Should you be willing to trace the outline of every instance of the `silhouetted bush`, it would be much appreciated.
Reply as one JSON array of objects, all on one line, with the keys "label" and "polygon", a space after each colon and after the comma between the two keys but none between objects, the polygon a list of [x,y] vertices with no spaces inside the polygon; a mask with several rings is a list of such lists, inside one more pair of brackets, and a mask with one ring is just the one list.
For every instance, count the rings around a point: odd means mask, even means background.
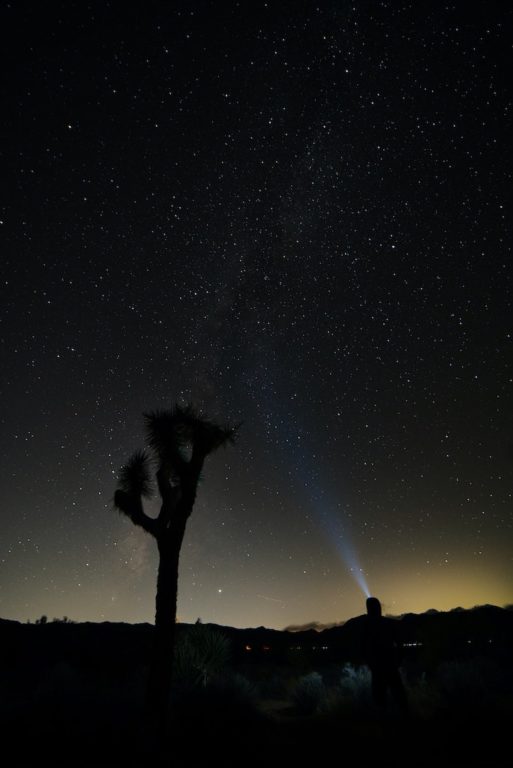
[{"label": "silhouetted bush", "polygon": [[325,703],[326,699],[326,689],[321,675],[317,672],[312,672],[298,679],[292,692],[292,700],[299,712],[303,714],[313,714],[319,711]]},{"label": "silhouetted bush", "polygon": [[[291,688],[290,674],[287,672],[281,674],[277,672],[270,673],[257,681],[258,696],[262,699],[278,699],[282,700],[288,698]],[[296,682],[293,680],[292,685]]]},{"label": "silhouetted bush", "polygon": [[243,676],[239,674],[233,674],[217,678],[210,687],[209,686],[213,704],[218,707],[225,713],[232,713],[239,717],[243,714],[251,714],[255,712],[257,701],[257,688]]},{"label": "silhouetted bush", "polygon": [[414,684],[407,686],[407,694],[409,710],[417,716],[423,719],[428,719],[434,717],[442,708],[442,697],[439,685],[435,679],[429,679],[425,674],[416,679]]},{"label": "silhouetted bush", "polygon": [[220,673],[226,666],[230,657],[230,642],[218,628],[196,623],[180,636],[175,646],[174,671],[175,681],[187,685],[201,685],[206,686],[213,676]]},{"label": "silhouetted bush", "polygon": [[346,664],[343,668],[342,673],[342,677],[340,678],[339,689],[343,696],[350,696],[355,705],[367,707],[371,702],[371,674],[369,669],[365,666],[354,667],[350,664]]},{"label": "silhouetted bush", "polygon": [[490,659],[477,657],[470,660],[446,662],[441,664],[437,672],[436,680],[443,704],[457,713],[478,713],[482,716],[494,716],[497,707],[501,706],[502,696],[510,690],[510,682],[499,666]]}]

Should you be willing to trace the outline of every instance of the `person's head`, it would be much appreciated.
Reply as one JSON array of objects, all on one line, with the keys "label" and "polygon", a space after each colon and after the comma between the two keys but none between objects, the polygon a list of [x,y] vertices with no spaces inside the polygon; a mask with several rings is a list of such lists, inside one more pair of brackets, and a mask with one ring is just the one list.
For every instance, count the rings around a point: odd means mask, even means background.
[{"label": "person's head", "polygon": [[377,598],[373,597],[369,597],[366,601],[367,612],[369,616],[374,617],[380,617],[382,614],[381,603]]}]

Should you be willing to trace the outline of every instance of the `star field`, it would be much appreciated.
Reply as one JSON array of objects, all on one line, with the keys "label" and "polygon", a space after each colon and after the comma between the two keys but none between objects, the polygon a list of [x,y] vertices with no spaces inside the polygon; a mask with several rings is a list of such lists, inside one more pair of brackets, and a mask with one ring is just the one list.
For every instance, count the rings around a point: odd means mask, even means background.
[{"label": "star field", "polygon": [[118,468],[143,441],[142,411],[190,401],[216,418],[243,423],[237,444],[210,457],[182,550],[178,616],[237,626],[270,626],[343,620],[362,611],[364,596],[355,579],[360,570],[389,613],[513,602],[513,399],[511,222],[512,176],[512,11],[502,3],[325,2],[319,3],[153,2],[4,3],[0,12],[4,62],[1,225],[1,459],[0,616],[21,619],[66,615],[78,620],[152,621],[157,557],[152,540],[112,510]]}]

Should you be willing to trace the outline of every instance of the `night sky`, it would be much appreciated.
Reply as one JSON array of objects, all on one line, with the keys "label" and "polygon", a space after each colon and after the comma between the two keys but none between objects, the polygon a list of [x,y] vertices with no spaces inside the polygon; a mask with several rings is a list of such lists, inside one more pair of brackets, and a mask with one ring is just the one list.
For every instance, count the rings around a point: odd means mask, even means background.
[{"label": "night sky", "polygon": [[209,458],[182,551],[178,614],[181,620],[282,628],[292,624],[341,621],[364,611],[363,578],[389,614],[513,602],[513,326],[511,241],[513,13],[505,2],[353,2],[24,2],[1,3],[2,95],[1,297],[0,616],[22,620],[68,616],[74,620],[153,621],[157,556],[155,542],[112,508],[117,472],[131,453],[144,445],[143,411],[190,402],[222,421],[243,422],[237,443]]}]

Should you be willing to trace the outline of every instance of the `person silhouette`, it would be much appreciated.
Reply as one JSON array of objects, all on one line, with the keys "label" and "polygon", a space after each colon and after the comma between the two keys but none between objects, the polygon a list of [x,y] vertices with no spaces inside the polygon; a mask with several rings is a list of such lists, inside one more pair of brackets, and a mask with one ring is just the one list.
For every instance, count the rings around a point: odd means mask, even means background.
[{"label": "person silhouette", "polygon": [[398,641],[397,632],[398,625],[396,621],[382,616],[381,602],[376,597],[369,597],[366,602],[367,614],[364,627],[363,646],[363,653],[365,661],[371,672],[373,700],[378,707],[383,708],[387,705],[387,694],[390,693],[394,701],[399,708],[405,710],[407,705],[406,694],[399,669],[400,657],[400,645]]}]

